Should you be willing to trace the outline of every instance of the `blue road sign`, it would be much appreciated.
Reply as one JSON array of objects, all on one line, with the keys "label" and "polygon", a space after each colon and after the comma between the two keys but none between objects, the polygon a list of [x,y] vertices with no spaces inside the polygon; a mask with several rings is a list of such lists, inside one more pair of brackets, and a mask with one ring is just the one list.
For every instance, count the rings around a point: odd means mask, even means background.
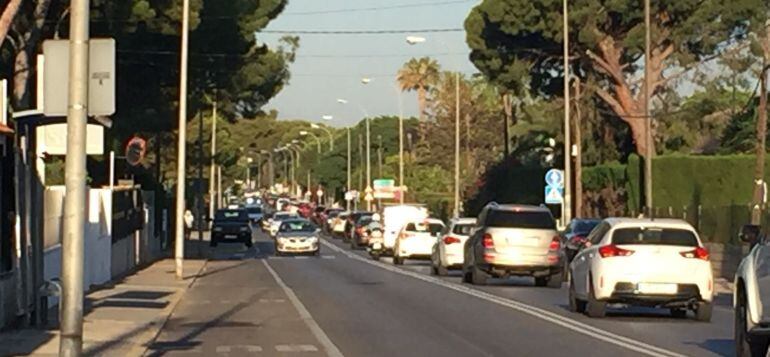
[{"label": "blue road sign", "polygon": [[564,175],[563,171],[556,169],[551,169],[546,173],[545,177],[545,181],[548,186],[562,188],[564,187]]},{"label": "blue road sign", "polygon": [[545,204],[563,204],[563,189],[561,188],[550,186],[545,186]]}]

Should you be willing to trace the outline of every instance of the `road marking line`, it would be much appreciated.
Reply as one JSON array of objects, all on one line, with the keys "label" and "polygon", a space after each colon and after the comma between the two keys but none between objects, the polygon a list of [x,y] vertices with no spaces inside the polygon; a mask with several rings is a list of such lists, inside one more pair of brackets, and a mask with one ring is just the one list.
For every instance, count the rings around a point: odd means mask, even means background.
[{"label": "road marking line", "polygon": [[303,260],[310,258],[306,256],[297,256],[295,257],[294,258],[294,259],[298,259]]},{"label": "road marking line", "polygon": [[336,256],[332,255],[324,255],[323,254],[322,259],[336,259]]},{"label": "road marking line", "polygon": [[266,260],[262,260],[263,264],[279,286],[284,290],[284,292],[292,303],[302,319],[320,343],[329,357],[343,357],[343,355],[317,323],[309,312],[295,294],[292,289],[288,287]]},{"label": "road marking line", "polygon": [[217,346],[216,349],[216,353],[230,353],[232,350],[231,346]]},{"label": "road marking line", "polygon": [[276,345],[275,347],[276,351],[281,352],[316,352],[319,350],[313,345]]},{"label": "road marking line", "polygon": [[684,355],[607,331],[563,316],[553,312],[514,300],[500,297],[483,291],[458,284],[448,282],[434,277],[422,275],[412,271],[395,267],[384,263],[370,260],[344,250],[324,239],[321,243],[332,249],[350,258],[395,273],[407,276],[479,298],[515,310],[568,329],[581,334],[650,356],[671,356],[684,357]]}]

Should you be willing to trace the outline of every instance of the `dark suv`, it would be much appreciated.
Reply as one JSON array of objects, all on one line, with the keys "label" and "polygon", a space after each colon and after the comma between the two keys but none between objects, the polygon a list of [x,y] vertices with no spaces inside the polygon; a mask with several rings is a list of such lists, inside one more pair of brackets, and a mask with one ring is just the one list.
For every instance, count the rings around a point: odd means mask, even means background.
[{"label": "dark suv", "polygon": [[252,229],[248,213],[245,209],[223,209],[217,211],[214,218],[212,230],[210,246],[215,247],[220,242],[227,240],[231,240],[242,243],[249,247],[253,246],[252,239]]},{"label": "dark suv", "polygon": [[562,276],[563,256],[560,237],[556,229],[556,225],[549,209],[545,207],[521,205],[500,205],[496,203],[490,203],[482,211],[477,220],[477,224],[471,236],[465,243],[464,250],[463,281],[477,285],[484,285],[490,277],[534,276],[536,285],[560,288],[563,280]]}]

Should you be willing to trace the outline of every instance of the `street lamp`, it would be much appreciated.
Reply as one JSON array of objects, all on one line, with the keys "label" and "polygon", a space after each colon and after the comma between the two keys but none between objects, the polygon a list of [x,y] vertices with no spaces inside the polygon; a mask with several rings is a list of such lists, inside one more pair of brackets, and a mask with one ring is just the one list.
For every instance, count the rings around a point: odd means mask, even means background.
[{"label": "street lamp", "polygon": [[317,144],[317,151],[320,155],[321,151],[321,142],[319,138],[314,134],[311,132],[303,130],[299,132],[300,136],[310,136],[314,138],[316,140]]},{"label": "street lamp", "polygon": [[328,121],[333,120],[333,116],[331,115],[324,115],[323,114],[322,119]]},{"label": "street lamp", "polygon": [[[455,170],[454,177],[455,181],[454,194],[454,217],[459,217],[460,211],[460,74],[459,70],[455,72]],[[409,36],[405,39],[409,45],[413,45],[425,42],[427,40],[423,37],[415,36]]]},{"label": "street lamp", "polygon": [[334,139],[332,134],[330,130],[327,128],[314,123],[311,123],[311,128],[314,129],[319,129],[324,131],[328,134],[329,138],[330,146],[330,152],[334,150]]},{"label": "street lamp", "polygon": [[[370,117],[362,107],[361,108],[365,115],[366,131],[366,190],[367,194],[371,189],[371,159],[370,146],[371,148],[370,139]],[[367,200],[367,210],[371,211],[371,200]],[[362,80],[362,84],[366,85],[371,81],[365,78]],[[348,102],[343,99],[338,99],[339,104],[345,104]]]}]

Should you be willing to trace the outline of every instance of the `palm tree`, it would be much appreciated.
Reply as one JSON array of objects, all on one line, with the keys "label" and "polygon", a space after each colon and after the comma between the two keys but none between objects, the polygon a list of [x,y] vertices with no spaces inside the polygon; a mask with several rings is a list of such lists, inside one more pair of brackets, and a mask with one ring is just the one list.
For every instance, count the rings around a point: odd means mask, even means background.
[{"label": "palm tree", "polygon": [[410,59],[398,72],[397,79],[400,85],[402,91],[417,91],[419,108],[419,116],[421,122],[424,118],[427,105],[427,92],[434,84],[438,82],[439,78],[440,67],[437,61],[428,57],[424,57],[418,59],[414,58]]}]

